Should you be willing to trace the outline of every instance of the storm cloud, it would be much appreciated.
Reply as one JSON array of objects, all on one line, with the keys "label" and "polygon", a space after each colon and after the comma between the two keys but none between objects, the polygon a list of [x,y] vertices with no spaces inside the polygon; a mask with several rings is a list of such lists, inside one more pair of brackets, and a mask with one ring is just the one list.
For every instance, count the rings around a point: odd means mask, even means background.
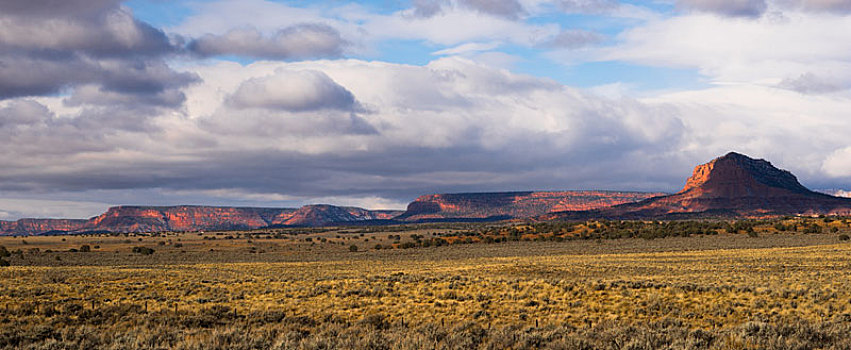
[{"label": "storm cloud", "polygon": [[[193,76],[175,72],[163,62],[163,58],[179,50],[162,31],[134,18],[130,12],[115,1],[29,1],[25,2],[4,2],[0,7],[0,99],[28,96],[48,95],[68,91],[79,85],[95,85],[105,92],[144,96],[168,94],[174,96],[180,93],[175,90],[195,81]],[[175,104],[181,98],[172,98],[169,104]]]}]

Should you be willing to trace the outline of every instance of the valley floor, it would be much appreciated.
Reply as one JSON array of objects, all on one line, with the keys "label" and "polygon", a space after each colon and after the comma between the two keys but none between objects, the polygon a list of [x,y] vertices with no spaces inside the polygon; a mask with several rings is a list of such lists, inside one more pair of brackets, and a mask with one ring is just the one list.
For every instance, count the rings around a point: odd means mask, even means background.
[{"label": "valley floor", "polygon": [[[161,238],[172,242],[161,245],[144,238],[155,253],[146,255],[129,251],[139,240],[118,239],[112,244],[102,237],[24,238],[29,251],[6,258],[14,265],[0,269],[0,348],[58,349],[62,348],[295,349],[541,349],[782,349],[851,348],[851,244],[839,241],[837,234],[774,234],[755,237],[739,234],[651,239],[583,240],[559,242],[513,242],[406,249],[349,251],[350,244],[232,240],[217,245],[186,233],[175,248],[178,236]],[[64,251],[66,245],[95,244],[84,240],[100,240],[102,247],[89,253]],[[0,242],[10,250],[18,250],[22,238],[2,238]]]}]

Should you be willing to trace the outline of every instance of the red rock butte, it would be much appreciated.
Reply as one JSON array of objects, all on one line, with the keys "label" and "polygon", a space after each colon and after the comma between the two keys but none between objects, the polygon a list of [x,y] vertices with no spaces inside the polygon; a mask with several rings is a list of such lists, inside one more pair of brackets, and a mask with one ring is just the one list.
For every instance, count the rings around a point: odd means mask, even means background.
[{"label": "red rock butte", "polygon": [[542,219],[565,219],[585,217],[616,218],[665,218],[670,219],[700,217],[757,217],[791,215],[851,215],[851,199],[836,197],[812,191],[801,185],[792,173],[777,168],[767,161],[760,159],[754,159],[738,153],[733,152],[696,167],[682,190],[675,194],[653,198],[640,202],[620,205],[595,211],[577,212],[564,212],[542,217]]}]

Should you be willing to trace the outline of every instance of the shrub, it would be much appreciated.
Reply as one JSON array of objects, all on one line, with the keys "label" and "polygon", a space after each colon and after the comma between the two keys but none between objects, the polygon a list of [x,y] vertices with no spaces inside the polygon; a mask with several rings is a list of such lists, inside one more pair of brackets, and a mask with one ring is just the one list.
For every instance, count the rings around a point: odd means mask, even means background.
[{"label": "shrub", "polygon": [[349,247],[349,251],[352,252],[356,252],[358,251],[358,247],[356,245],[352,245]]},{"label": "shrub", "polygon": [[82,245],[79,249],[80,252],[89,252],[91,251],[91,247],[88,245]]},{"label": "shrub", "polygon": [[132,248],[132,252],[144,255],[150,255],[154,253],[154,250],[150,248],[141,246],[137,246]]},{"label": "shrub", "polygon": [[838,239],[841,241],[848,241],[851,237],[848,237],[850,236],[846,234],[842,234],[838,236]]},{"label": "shrub", "polygon": [[10,262],[4,259],[0,259],[0,267],[3,267],[10,266]]},{"label": "shrub", "polygon": [[0,246],[0,257],[7,257],[11,256],[11,254],[4,246]]}]

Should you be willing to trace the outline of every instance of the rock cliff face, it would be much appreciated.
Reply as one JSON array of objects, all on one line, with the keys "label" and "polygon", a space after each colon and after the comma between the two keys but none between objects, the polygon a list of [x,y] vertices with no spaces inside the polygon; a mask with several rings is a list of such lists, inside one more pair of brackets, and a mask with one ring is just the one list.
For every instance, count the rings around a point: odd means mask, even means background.
[{"label": "rock cliff face", "polygon": [[672,195],[655,198],[632,204],[626,204],[595,211],[561,213],[544,218],[598,217],[619,218],[663,218],[715,216],[732,217],[752,217],[800,214],[804,215],[825,214],[846,215],[851,214],[851,199],[835,197],[811,191],[799,183],[796,177],[788,171],[779,169],[764,160],[753,159],[741,154],[732,152],[708,163],[697,166],[682,191]]},{"label": "rock cliff face", "polygon": [[250,229],[268,226],[274,216],[292,214],[296,209],[222,207],[194,206],[151,207],[143,206],[120,206],[111,208],[105,213],[91,219],[83,228],[92,231],[130,232],[187,231],[233,229]]},{"label": "rock cliff face", "polygon": [[0,234],[27,234],[33,232],[43,233],[50,232],[64,232],[80,230],[88,221],[84,219],[28,219],[13,221],[0,221]]},{"label": "rock cliff face", "polygon": [[468,219],[489,219],[532,217],[558,211],[567,211],[588,210],[612,206],[619,204],[640,201],[651,197],[665,195],[661,193],[623,192],[605,191],[561,191],[557,192],[510,192],[488,193],[437,194],[421,196],[408,205],[407,211],[396,219],[411,221],[426,220]]},{"label": "rock cliff face", "polygon": [[354,207],[342,207],[330,205],[308,205],[300,208],[286,218],[282,217],[273,223],[274,225],[297,226],[316,226],[315,223],[320,222],[326,224],[347,224],[367,221],[384,220],[389,220],[399,215],[402,211],[394,211],[370,210]]},{"label": "rock cliff face", "polygon": [[105,213],[87,220],[61,219],[22,219],[15,221],[0,221],[0,234],[35,234],[58,233],[103,232],[146,232],[254,229],[272,226],[321,226],[390,219],[402,211],[374,211],[351,207],[339,207],[327,205],[310,205],[299,209],[287,208],[212,207],[208,206],[177,206],[161,207],[139,206],[124,206],[112,207]]}]

